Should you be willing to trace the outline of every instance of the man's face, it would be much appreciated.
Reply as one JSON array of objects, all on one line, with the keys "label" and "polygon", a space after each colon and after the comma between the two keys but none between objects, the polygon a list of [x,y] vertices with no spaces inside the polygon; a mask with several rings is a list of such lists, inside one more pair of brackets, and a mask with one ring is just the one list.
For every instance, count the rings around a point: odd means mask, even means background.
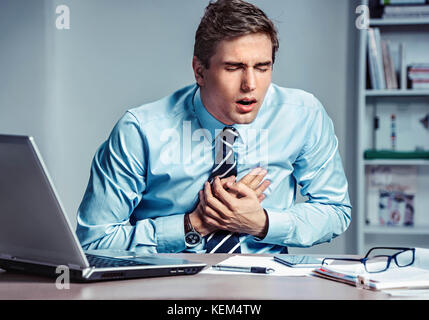
[{"label": "man's face", "polygon": [[210,65],[208,69],[204,68],[195,56],[193,66],[197,82],[201,88],[201,96],[203,103],[209,112],[218,120],[226,125],[251,123],[255,119],[262,104],[267,90],[271,82],[272,76],[272,45],[270,37],[262,32],[243,36],[230,40],[224,40],[219,43],[215,53],[210,60]]}]

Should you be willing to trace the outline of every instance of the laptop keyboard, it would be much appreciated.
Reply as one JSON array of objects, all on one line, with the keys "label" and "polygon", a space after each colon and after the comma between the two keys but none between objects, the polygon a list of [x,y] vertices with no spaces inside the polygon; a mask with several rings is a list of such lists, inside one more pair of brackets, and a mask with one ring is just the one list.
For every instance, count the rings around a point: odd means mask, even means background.
[{"label": "laptop keyboard", "polygon": [[86,254],[87,259],[90,265],[99,268],[125,267],[130,266],[136,266],[147,265],[149,264],[141,261],[139,261],[124,259],[110,257],[100,256],[90,254]]}]

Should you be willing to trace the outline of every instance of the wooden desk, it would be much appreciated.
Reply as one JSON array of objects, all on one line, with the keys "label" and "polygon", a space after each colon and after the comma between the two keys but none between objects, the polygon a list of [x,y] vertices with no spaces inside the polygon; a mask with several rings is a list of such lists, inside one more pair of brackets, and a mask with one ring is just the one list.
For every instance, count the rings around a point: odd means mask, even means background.
[{"label": "wooden desk", "polygon": [[[328,300],[334,299],[349,300],[365,300],[386,299],[390,297],[384,293],[365,290],[328,280],[312,277],[288,277],[247,275],[243,274],[231,275],[224,275],[200,274],[189,276],[179,276],[148,278],[90,283],[71,283],[69,289],[58,290],[55,285],[55,279],[24,274],[12,273],[0,271],[0,300],[16,299],[21,300],[40,300],[66,300],[70,299],[85,300],[134,300],[138,299],[161,300],[288,300],[292,299],[309,300],[317,299]],[[175,257],[185,258],[192,261],[204,262],[209,265],[217,263],[227,258],[228,254],[199,255],[189,254],[171,254]]]}]

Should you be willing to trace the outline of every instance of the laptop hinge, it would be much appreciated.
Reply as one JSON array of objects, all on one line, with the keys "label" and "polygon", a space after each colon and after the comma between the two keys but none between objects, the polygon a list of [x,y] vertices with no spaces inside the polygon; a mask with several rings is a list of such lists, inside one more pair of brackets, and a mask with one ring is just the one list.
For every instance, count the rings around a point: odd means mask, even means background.
[{"label": "laptop hinge", "polygon": [[1,259],[12,260],[14,257],[8,254],[0,253],[0,257]]},{"label": "laptop hinge", "polygon": [[94,267],[88,267],[90,268],[86,268],[82,270],[82,276],[85,278],[89,278],[94,270]]},{"label": "laptop hinge", "polygon": [[78,265],[72,264],[71,265],[70,263],[66,265],[71,269],[75,269],[80,270],[82,269],[82,267]]}]

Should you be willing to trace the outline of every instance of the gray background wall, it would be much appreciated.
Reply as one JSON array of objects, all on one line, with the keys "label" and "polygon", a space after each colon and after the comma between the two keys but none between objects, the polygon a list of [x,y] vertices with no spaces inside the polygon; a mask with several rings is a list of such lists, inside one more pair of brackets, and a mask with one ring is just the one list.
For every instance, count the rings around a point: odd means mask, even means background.
[{"label": "gray background wall", "polygon": [[[195,0],[163,0],[159,1],[139,0],[116,1],[112,0],[36,0],[1,0],[0,5],[0,133],[34,135],[72,223],[76,225],[76,213],[88,180],[90,164],[96,148],[105,140],[113,126],[126,109],[160,98],[183,86],[194,82],[191,66],[194,35],[207,1]],[[352,201],[354,193],[354,89],[355,43],[356,31],[354,26],[356,1],[332,0],[260,0],[252,2],[259,6],[275,21],[279,31],[280,49],[275,66],[273,81],[281,86],[300,88],[313,93],[321,100],[334,123],[344,165],[349,182]],[[292,252],[324,253],[355,253],[354,222],[346,233],[332,242],[306,249],[293,249]],[[55,26],[56,6],[65,3],[70,9],[70,30],[57,30]]]}]

